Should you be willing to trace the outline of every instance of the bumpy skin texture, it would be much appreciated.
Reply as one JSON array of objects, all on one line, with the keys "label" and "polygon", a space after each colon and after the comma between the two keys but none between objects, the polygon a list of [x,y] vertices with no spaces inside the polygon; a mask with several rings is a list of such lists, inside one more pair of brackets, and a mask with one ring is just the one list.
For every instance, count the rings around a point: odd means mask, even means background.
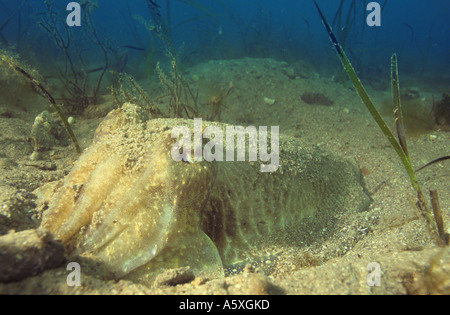
[{"label": "bumpy skin texture", "polygon": [[[118,279],[123,278],[144,282],[150,281],[165,268],[190,266],[196,274],[223,275],[223,266],[242,258],[256,238],[267,235],[310,216],[321,220],[337,209],[363,209],[371,201],[364,191],[358,167],[333,155],[313,149],[303,148],[296,139],[280,138],[280,169],[273,173],[261,173],[259,162],[175,162],[171,156],[171,149],[176,139],[171,138],[172,127],[187,126],[192,129],[192,121],[177,119],[160,119],[147,121],[147,116],[136,106],[126,103],[122,108],[112,111],[97,129],[93,144],[80,158],[62,185],[50,199],[49,209],[44,212],[42,228],[51,232],[63,241],[67,249],[74,254],[87,256],[98,261]],[[203,122],[205,127],[212,124],[224,128],[224,124]]]}]

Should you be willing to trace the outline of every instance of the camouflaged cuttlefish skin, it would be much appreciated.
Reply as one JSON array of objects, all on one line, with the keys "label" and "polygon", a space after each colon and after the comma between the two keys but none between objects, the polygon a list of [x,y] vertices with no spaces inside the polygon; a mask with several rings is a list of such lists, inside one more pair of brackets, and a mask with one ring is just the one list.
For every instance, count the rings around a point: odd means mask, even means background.
[{"label": "camouflaged cuttlefish skin", "polygon": [[[93,144],[81,156],[59,189],[49,199],[49,208],[44,213],[41,227],[49,231],[62,240],[70,253],[89,257],[99,262],[118,279],[122,278],[145,282],[166,268],[189,266],[196,274],[223,275],[223,266],[242,258],[255,239],[274,232],[311,215],[319,221],[337,209],[361,209],[367,206],[370,199],[364,191],[358,166],[319,150],[303,148],[297,140],[280,137],[280,168],[274,173],[262,173],[259,162],[175,162],[171,156],[171,148],[176,140],[171,138],[172,127],[183,125],[192,128],[192,121],[179,119],[162,119],[148,120],[137,105],[125,104],[122,108],[112,111],[97,129]],[[225,124],[213,123],[220,128]]]}]

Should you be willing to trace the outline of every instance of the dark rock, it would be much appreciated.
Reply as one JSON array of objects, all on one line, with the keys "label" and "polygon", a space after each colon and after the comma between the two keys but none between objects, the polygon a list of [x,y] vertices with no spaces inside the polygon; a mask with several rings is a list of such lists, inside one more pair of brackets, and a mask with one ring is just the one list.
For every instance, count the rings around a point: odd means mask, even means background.
[{"label": "dark rock", "polygon": [[180,267],[182,268],[170,269],[165,271],[157,276],[155,280],[155,286],[163,286],[161,285],[170,286],[175,286],[179,284],[189,283],[195,279],[195,276],[190,267]]},{"label": "dark rock", "polygon": [[31,276],[35,276],[45,270],[57,267],[64,261],[64,247],[62,242],[55,240],[50,233],[37,230],[27,230],[20,232],[13,232],[0,237],[0,282],[8,282],[19,281]]}]

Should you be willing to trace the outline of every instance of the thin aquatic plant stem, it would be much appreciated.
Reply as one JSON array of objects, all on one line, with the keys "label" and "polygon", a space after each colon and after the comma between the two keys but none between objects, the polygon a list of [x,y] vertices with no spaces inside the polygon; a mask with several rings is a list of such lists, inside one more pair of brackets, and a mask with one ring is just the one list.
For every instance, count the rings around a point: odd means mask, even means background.
[{"label": "thin aquatic plant stem", "polygon": [[37,87],[50,102],[55,110],[56,110],[62,121],[65,127],[68,132],[78,154],[82,154],[82,150],[72,129],[60,107],[59,107],[54,99],[50,93],[44,88],[40,82],[39,82],[23,69],[17,65],[13,65],[14,70],[26,77],[33,85]]},{"label": "thin aquatic plant stem", "polygon": [[409,154],[405,152],[400,144],[377,110],[357,75],[351,63],[347,57],[343,49],[332,30],[323,13],[318,5],[316,0],[313,0],[334,47],[340,59],[343,66],[350,78],[357,92],[365,105],[386,137],[389,141],[400,158],[410,178],[412,186],[416,190],[418,198],[418,206],[427,221],[429,227],[431,228],[433,219],[431,214],[426,205],[421,188],[416,176]]}]

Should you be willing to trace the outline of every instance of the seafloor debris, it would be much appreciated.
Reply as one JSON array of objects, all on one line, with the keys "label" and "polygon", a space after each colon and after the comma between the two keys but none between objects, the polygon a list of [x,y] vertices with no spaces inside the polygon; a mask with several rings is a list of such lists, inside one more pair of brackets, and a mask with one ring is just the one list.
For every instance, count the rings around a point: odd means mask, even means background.
[{"label": "seafloor debris", "polygon": [[442,100],[439,101],[433,105],[432,112],[435,118],[435,125],[439,127],[441,127],[447,130],[450,130],[450,93],[444,93],[442,97]]},{"label": "seafloor debris", "polygon": [[36,275],[45,270],[57,267],[64,261],[64,247],[62,242],[54,240],[50,233],[37,230],[26,230],[19,232],[13,232],[0,237],[0,282],[7,282],[18,281]]},{"label": "seafloor debris", "polygon": [[301,98],[304,102],[310,105],[318,105],[331,106],[335,103],[333,101],[323,94],[321,93],[311,93],[307,92],[302,95]]},{"label": "seafloor debris", "polygon": [[179,284],[188,283],[195,279],[195,275],[190,269],[190,267],[183,267],[179,268],[166,270],[160,274],[156,277],[154,285],[159,286],[165,285],[166,286],[175,286]]},{"label": "seafloor debris", "polygon": [[35,151],[45,149],[50,149],[56,146],[61,145],[67,146],[70,142],[70,139],[68,133],[64,127],[50,112],[44,111],[36,117],[34,123],[32,127],[31,136],[35,142]]}]

